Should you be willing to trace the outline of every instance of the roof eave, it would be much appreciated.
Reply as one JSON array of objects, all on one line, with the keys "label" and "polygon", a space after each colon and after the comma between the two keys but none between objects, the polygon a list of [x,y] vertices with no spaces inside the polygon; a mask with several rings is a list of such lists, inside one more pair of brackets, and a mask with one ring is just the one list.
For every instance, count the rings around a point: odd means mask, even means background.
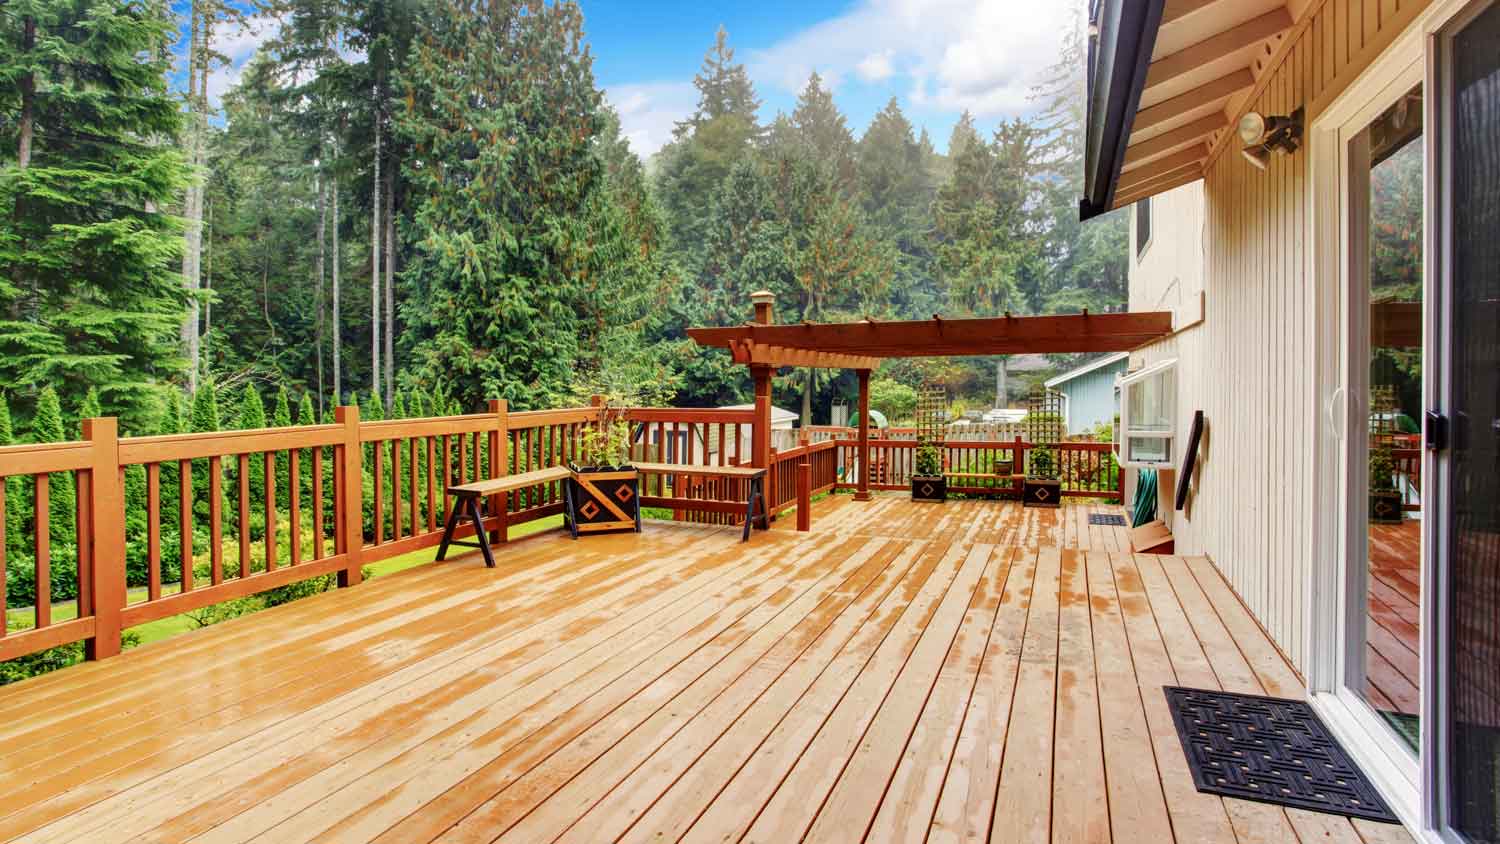
[{"label": "roof eave", "polygon": [[1085,190],[1080,202],[1080,220],[1088,220],[1112,209],[1134,119],[1145,83],[1166,0],[1096,0],[1092,23],[1095,33],[1089,40],[1087,78],[1088,87],[1085,150]]}]

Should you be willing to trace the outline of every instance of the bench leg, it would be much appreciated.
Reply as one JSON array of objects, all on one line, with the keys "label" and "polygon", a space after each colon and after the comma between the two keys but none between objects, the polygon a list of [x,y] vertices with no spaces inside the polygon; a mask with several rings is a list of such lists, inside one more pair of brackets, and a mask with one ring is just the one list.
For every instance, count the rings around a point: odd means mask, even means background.
[{"label": "bench leg", "polygon": [[464,508],[464,502],[460,500],[454,500],[450,506],[450,511],[436,558],[437,561],[443,561],[452,540]]},{"label": "bench leg", "polygon": [[475,527],[475,538],[485,560],[486,566],[494,569],[496,565],[484,526],[484,520],[479,505],[477,496],[469,499],[468,508]]},{"label": "bench leg", "polygon": [[565,508],[564,512],[565,524],[568,528],[572,539],[578,540],[578,533],[573,490],[570,482],[564,481],[563,485],[565,502]]}]

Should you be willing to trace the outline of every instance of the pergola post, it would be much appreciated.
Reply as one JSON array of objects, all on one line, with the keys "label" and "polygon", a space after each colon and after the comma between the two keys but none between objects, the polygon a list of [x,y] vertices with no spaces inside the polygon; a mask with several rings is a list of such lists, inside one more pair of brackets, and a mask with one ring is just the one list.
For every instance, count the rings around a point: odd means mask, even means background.
[{"label": "pergola post", "polygon": [[[774,367],[767,365],[751,365],[751,371],[754,387],[754,418],[752,429],[751,465],[760,468],[769,468],[771,464],[771,390]],[[774,294],[769,291],[762,290],[751,294],[751,299],[754,306],[754,322],[761,325],[771,325],[773,321]]]},{"label": "pergola post", "polygon": [[869,486],[871,469],[870,465],[869,430],[870,415],[869,396],[869,382],[871,373],[869,369],[857,369],[859,395],[858,402],[859,425],[858,438],[858,458],[860,470],[858,475],[856,492],[853,498],[857,501],[868,501],[872,499]]}]

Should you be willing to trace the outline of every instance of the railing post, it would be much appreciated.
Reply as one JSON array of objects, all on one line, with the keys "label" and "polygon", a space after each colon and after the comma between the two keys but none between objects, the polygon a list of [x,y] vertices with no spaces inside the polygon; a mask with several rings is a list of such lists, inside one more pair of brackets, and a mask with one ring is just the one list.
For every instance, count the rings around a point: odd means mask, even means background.
[{"label": "railing post", "polygon": [[[1015,462],[1013,469],[1013,475],[1022,476],[1026,475],[1026,450],[1025,443],[1021,434],[1017,433],[1014,440],[1013,455]],[[1012,483],[1012,489],[1019,494],[1023,491],[1017,487],[1016,482],[1013,478]],[[1022,484],[1024,487],[1024,480]]]},{"label": "railing post", "polygon": [[805,453],[798,465],[797,492],[797,531],[806,532],[810,530],[811,518],[810,508],[811,486],[811,466],[808,457]]},{"label": "railing post", "polygon": [[[509,473],[508,449],[509,445],[508,426],[508,402],[504,399],[494,399],[489,402],[490,412],[496,416],[495,430],[491,433],[490,458],[490,477],[495,479]],[[508,542],[508,496],[505,492],[490,496],[489,511],[498,514],[498,525],[491,535],[492,544]]]},{"label": "railing post", "polygon": [[338,572],[338,587],[356,586],[363,580],[360,560],[363,543],[362,522],[362,449],[359,433],[360,412],[358,406],[341,406],[335,409],[335,421],[344,426],[340,458],[343,480],[342,488],[338,492],[342,506],[342,521],[336,528],[343,540],[346,566]]},{"label": "railing post", "polygon": [[853,498],[857,501],[871,501],[870,483],[871,475],[869,430],[870,426],[869,385],[871,371],[867,369],[857,370],[859,415],[860,423],[858,433],[858,462],[859,468],[856,491]]},{"label": "railing post", "polygon": [[89,558],[85,563],[90,566],[89,600],[95,620],[95,634],[85,645],[86,658],[90,660],[104,659],[120,653],[122,636],[121,615],[126,599],[124,503],[118,445],[118,419],[107,417],[82,420],[82,436],[92,443],[89,491],[89,525],[79,525],[80,531],[88,531],[91,537]]}]

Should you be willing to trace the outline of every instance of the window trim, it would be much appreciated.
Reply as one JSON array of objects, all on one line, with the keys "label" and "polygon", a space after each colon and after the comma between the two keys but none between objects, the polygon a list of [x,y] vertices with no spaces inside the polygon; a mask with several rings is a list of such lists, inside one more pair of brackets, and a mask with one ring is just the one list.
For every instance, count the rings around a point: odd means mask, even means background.
[{"label": "window trim", "polygon": [[[1138,265],[1153,243],[1155,230],[1153,215],[1153,197],[1146,196],[1132,204],[1132,230],[1135,261]],[[1142,207],[1145,209],[1146,225],[1146,241],[1141,242],[1139,233]]]},{"label": "window trim", "polygon": [[[1127,373],[1121,377],[1118,383],[1119,393],[1120,423],[1117,429],[1115,448],[1117,460],[1121,466],[1133,468],[1159,468],[1172,466],[1171,444],[1176,438],[1177,429],[1176,413],[1177,391],[1173,390],[1173,405],[1166,414],[1171,421],[1171,429],[1166,431],[1133,431],[1130,424],[1129,403],[1129,391],[1135,385],[1151,378],[1170,372],[1174,378],[1178,358],[1169,358],[1147,365],[1136,371]],[[1131,439],[1159,439],[1168,441],[1168,459],[1164,461],[1129,460],[1128,444]]]}]

